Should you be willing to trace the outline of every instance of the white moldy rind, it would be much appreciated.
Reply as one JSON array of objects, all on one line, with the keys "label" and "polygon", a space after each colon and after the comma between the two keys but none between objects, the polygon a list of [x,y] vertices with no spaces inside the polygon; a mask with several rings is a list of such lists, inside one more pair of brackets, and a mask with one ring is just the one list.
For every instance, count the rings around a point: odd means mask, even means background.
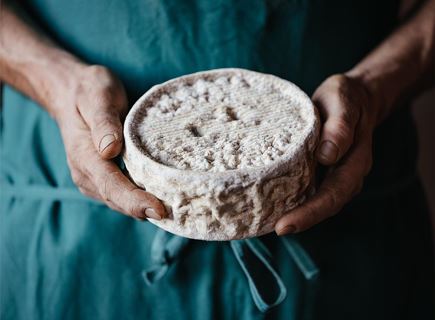
[{"label": "white moldy rind", "polygon": [[153,87],[137,101],[127,116],[124,129],[125,144],[124,161],[132,179],[139,185],[163,201],[169,213],[168,217],[160,221],[151,219],[149,221],[170,232],[190,238],[206,240],[230,240],[258,236],[272,231],[276,222],[282,215],[303,202],[310,191],[314,168],[313,154],[319,131],[319,122],[317,112],[310,99],[297,87],[289,82],[274,76],[241,69],[219,69],[192,74],[174,79]]}]

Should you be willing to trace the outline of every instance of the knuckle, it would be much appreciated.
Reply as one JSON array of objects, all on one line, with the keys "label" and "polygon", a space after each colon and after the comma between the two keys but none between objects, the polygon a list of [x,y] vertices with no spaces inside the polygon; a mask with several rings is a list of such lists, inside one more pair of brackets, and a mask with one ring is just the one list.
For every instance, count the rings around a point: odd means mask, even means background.
[{"label": "knuckle", "polygon": [[304,231],[310,228],[323,220],[329,216],[325,216],[321,210],[316,206],[310,204],[306,204],[304,207],[304,215],[292,224],[294,225],[296,230],[295,232],[299,232]]},{"label": "knuckle", "polygon": [[296,226],[297,230],[304,230],[315,224],[317,219],[316,220],[317,212],[313,206],[307,205],[305,209],[306,214],[305,217],[304,221],[303,221]]},{"label": "knuckle", "polygon": [[325,200],[327,204],[327,208],[329,208],[328,213],[331,213],[328,215],[333,215],[333,213],[336,209],[338,205],[338,200],[337,195],[335,191],[330,189],[325,198]]},{"label": "knuckle", "polygon": [[111,197],[110,194],[110,181],[109,176],[111,175],[106,175],[103,179],[102,183],[98,185],[100,185],[99,191],[100,195],[105,203],[108,204],[112,203]]},{"label": "knuckle", "polygon": [[[101,108],[110,110],[110,109],[106,107],[111,104],[113,99],[112,96],[113,95],[110,88],[106,85],[102,85],[98,90],[95,95],[94,100],[95,105],[98,109],[96,110],[100,111]],[[99,114],[97,112],[95,116]]]},{"label": "knuckle", "polygon": [[130,206],[129,204],[128,212],[132,217],[140,219],[143,219],[144,217],[143,209],[137,204],[131,204]]},{"label": "knuckle", "polygon": [[115,124],[114,117],[116,116],[110,112],[102,112],[100,113],[96,113],[93,120],[94,124],[94,129],[97,130],[105,130],[109,128],[107,127],[112,127],[116,125],[116,126],[118,130],[119,125]]},{"label": "knuckle", "polygon": [[78,187],[78,188],[80,192],[86,196],[90,197],[94,197],[94,194],[88,190],[88,189],[81,186]]},{"label": "knuckle", "polygon": [[76,168],[74,158],[69,155],[69,154],[68,152],[66,158],[67,164],[71,172],[71,175],[73,175],[73,171],[75,171],[75,166]]},{"label": "knuckle", "polygon": [[[103,66],[99,65],[92,65],[87,67],[86,68],[84,74],[84,82],[86,88],[90,87],[93,94],[94,103],[98,105],[111,104],[119,105],[120,103],[125,104],[127,99],[122,84],[109,69]],[[88,92],[90,90],[84,90]]]},{"label": "knuckle", "polygon": [[[82,162],[84,163],[83,164],[81,170],[85,176],[89,177],[90,180],[95,180],[94,175],[95,175],[94,172],[92,164],[95,161],[90,157],[88,158],[82,158],[86,160]],[[94,185],[99,185],[97,184],[96,184]],[[92,159],[89,159],[90,158]],[[89,161],[86,161],[87,160]]]},{"label": "knuckle", "polygon": [[343,119],[337,119],[335,123],[335,128],[334,128],[336,133],[341,140],[345,140],[347,141],[352,139],[353,137],[353,130],[351,126]]},{"label": "knuckle", "polygon": [[111,202],[105,201],[104,201],[107,206],[111,209],[115,211],[120,211],[119,207],[118,207]]},{"label": "knuckle", "polygon": [[352,128],[354,128],[360,116],[360,114],[359,109],[352,107],[346,107],[344,109],[341,117],[343,122],[345,123],[347,127]]},{"label": "knuckle", "polygon": [[80,86],[79,90],[84,93],[89,92],[90,89],[92,92],[96,89],[99,90],[102,88],[109,87],[112,82],[114,78],[113,75],[109,69],[103,66],[99,65],[90,65],[85,68],[81,74],[81,79]]},{"label": "knuckle", "polygon": [[367,176],[371,170],[373,165],[373,157],[371,156],[367,159],[364,169],[364,176]]},{"label": "knuckle", "polygon": [[333,85],[338,88],[340,88],[346,85],[347,83],[347,79],[344,75],[340,74],[333,74],[326,80]]},{"label": "knuckle", "polygon": [[108,107],[98,112],[95,112],[91,120],[91,130],[95,132],[95,131],[105,133],[112,133],[113,131],[119,133],[122,129],[122,125],[120,119],[120,114],[116,109]]},{"label": "knuckle", "polygon": [[86,68],[86,71],[89,76],[96,77],[103,80],[108,78],[112,78],[112,74],[110,70],[107,68],[101,65],[91,65]]},{"label": "knuckle", "polygon": [[109,171],[103,175],[99,180],[97,185],[99,185],[99,192],[104,202],[109,203],[113,203],[115,206],[119,201],[118,202],[119,199],[118,192],[116,192],[116,187],[114,187],[113,182],[115,177],[117,173],[116,171]]},{"label": "knuckle", "polygon": [[336,214],[340,211],[344,204],[343,205],[342,194],[338,188],[327,187],[325,195],[324,200],[326,212],[326,217],[334,216]]},{"label": "knuckle", "polygon": [[83,174],[77,170],[73,169],[72,171],[71,169],[71,176],[72,180],[76,186],[80,187],[79,188],[83,186],[84,178]]}]

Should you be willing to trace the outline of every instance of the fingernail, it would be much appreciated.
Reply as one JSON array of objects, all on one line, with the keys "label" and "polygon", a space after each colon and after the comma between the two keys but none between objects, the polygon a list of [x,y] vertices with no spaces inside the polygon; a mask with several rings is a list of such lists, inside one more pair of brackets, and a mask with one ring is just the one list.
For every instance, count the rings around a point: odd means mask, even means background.
[{"label": "fingernail", "polygon": [[321,158],[329,162],[335,162],[337,158],[338,154],[338,148],[333,142],[326,140],[327,141],[323,141],[319,149],[318,153]]},{"label": "fingernail", "polygon": [[114,142],[117,140],[115,139],[117,139],[115,134],[106,134],[100,141],[99,147],[99,151],[100,153],[102,152]]},{"label": "fingernail", "polygon": [[294,233],[296,231],[296,227],[292,225],[288,225],[280,229],[276,232],[278,236],[284,235],[290,233]]},{"label": "fingernail", "polygon": [[145,215],[150,218],[158,220],[161,220],[162,219],[161,216],[156,213],[154,209],[150,208],[146,208],[145,211]]}]

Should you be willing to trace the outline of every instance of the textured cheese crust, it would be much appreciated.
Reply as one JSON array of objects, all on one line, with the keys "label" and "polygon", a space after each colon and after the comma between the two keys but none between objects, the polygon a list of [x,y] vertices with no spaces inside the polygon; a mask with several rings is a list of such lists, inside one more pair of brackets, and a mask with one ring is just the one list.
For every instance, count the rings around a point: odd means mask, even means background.
[{"label": "textured cheese crust", "polygon": [[127,117],[124,130],[125,140],[124,161],[132,179],[139,185],[163,201],[169,213],[169,217],[160,221],[149,219],[153,223],[170,232],[190,238],[208,240],[227,240],[251,237],[271,232],[279,217],[302,202],[311,188],[314,166],[313,153],[317,140],[319,125],[317,113],[309,98],[298,88],[289,82],[274,76],[241,69],[218,69],[193,74],[174,79],[152,88],[136,102]]}]

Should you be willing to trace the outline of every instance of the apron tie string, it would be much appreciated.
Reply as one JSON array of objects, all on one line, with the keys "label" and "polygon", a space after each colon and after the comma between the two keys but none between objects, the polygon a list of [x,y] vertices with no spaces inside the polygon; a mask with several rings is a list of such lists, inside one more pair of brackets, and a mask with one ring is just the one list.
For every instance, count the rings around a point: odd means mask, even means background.
[{"label": "apron tie string", "polygon": [[299,242],[290,236],[281,236],[279,238],[284,245],[285,248],[307,281],[308,280],[314,280],[318,277],[319,273],[319,269],[318,268],[305,249],[301,246]]},{"label": "apron tie string", "polygon": [[262,312],[266,312],[271,308],[281,303],[285,298],[287,294],[286,288],[278,272],[273,264],[270,252],[258,238],[252,238],[250,239],[229,241],[235,256],[243,271],[248,281],[252,297],[258,309]]},{"label": "apron tie string", "polygon": [[[287,289],[276,268],[273,262],[271,253],[261,241],[258,237],[249,239],[228,241],[236,259],[240,266],[248,281],[251,295],[256,306],[262,312],[266,312],[271,308],[280,304],[285,298],[287,294]],[[174,235],[161,229],[158,229],[151,245],[151,265],[143,271],[142,275],[144,280],[147,285],[151,285],[158,281],[168,273],[170,266],[180,258],[183,251],[192,240]],[[283,243],[286,250],[294,261],[306,280],[311,281],[316,279],[319,273],[318,269],[303,247],[294,239],[287,236],[280,238]]]},{"label": "apron tie string", "polygon": [[105,206],[105,204],[97,200],[88,197],[79,192],[77,188],[73,187],[56,187],[48,185],[37,184],[33,185],[23,185],[25,186],[9,184],[1,185],[0,183],[0,188],[2,191],[0,195],[5,197],[7,199],[16,199],[22,198],[36,200],[63,201],[81,201],[94,204],[99,205]]},{"label": "apron tie string", "polygon": [[[254,302],[260,311],[265,312],[285,300],[287,290],[277,270],[272,261],[272,255],[259,238],[235,240],[229,242],[233,252],[247,279]],[[151,285],[161,279],[170,270],[170,266],[180,258],[181,254],[191,240],[174,235],[161,229],[158,229],[151,246],[151,264],[142,274],[145,283]],[[75,201],[85,201],[96,204],[105,205],[101,202],[89,198],[83,195],[75,188],[60,188],[47,185],[27,185],[23,187],[16,185],[6,185],[1,195],[7,198],[18,198],[22,197],[45,200],[58,201],[70,200]],[[286,250],[307,281],[315,280],[320,272],[305,250],[298,241],[290,236],[279,237]]]}]

